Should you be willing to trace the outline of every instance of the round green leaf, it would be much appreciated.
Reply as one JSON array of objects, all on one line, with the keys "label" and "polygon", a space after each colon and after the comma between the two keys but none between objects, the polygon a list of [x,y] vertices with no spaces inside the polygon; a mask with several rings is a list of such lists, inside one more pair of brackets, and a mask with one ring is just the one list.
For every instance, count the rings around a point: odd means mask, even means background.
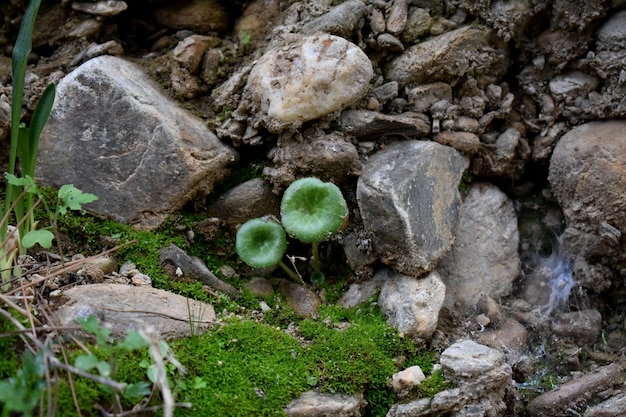
[{"label": "round green leaf", "polygon": [[340,190],[335,184],[325,183],[317,178],[303,178],[292,183],[285,191],[281,204],[281,221],[288,234],[305,243],[321,242],[328,239],[340,229],[348,215],[347,204]]},{"label": "round green leaf", "polygon": [[50,248],[52,245],[52,241],[54,238],[54,234],[48,230],[43,229],[41,230],[32,230],[27,233],[22,239],[22,246],[27,249],[31,248],[36,244],[38,244],[44,248]]},{"label": "round green leaf", "polygon": [[236,251],[243,261],[250,266],[256,268],[264,268],[276,265],[280,261],[286,250],[287,246],[287,241],[286,234],[282,226],[274,220],[263,218],[256,218],[248,221],[241,226],[238,231],[236,237]]}]

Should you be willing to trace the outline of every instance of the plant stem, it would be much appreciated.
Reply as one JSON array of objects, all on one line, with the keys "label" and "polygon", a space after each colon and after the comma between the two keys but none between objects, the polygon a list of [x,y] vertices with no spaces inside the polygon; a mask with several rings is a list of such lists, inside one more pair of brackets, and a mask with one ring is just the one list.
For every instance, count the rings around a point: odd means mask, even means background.
[{"label": "plant stem", "polygon": [[312,252],[315,272],[319,272],[321,271],[319,255],[319,251],[318,246],[319,248],[319,242],[313,242],[312,245]]},{"label": "plant stem", "polygon": [[296,282],[303,284],[304,284],[304,282],[301,277],[300,277],[292,270],[280,260],[279,259],[278,264],[287,274],[290,278]]}]

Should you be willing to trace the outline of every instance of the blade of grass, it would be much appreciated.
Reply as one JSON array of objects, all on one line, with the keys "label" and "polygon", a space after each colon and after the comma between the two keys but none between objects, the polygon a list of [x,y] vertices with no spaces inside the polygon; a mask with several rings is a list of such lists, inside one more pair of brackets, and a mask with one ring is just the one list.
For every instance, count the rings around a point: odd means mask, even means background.
[{"label": "blade of grass", "polygon": [[[10,133],[11,137],[9,154],[8,169],[9,173],[14,174],[15,170],[17,153],[17,146],[20,139],[20,123],[23,100],[25,74],[27,65],[28,56],[32,49],[32,36],[34,29],[35,19],[42,0],[31,0],[24,14],[12,56],[12,96],[11,129]],[[4,213],[8,213],[18,193],[15,186],[7,185],[4,204]],[[4,241],[7,235],[8,220],[0,224],[0,241]],[[0,263],[4,264],[4,259],[0,259]],[[4,258],[3,254],[0,252],[0,258]]]}]

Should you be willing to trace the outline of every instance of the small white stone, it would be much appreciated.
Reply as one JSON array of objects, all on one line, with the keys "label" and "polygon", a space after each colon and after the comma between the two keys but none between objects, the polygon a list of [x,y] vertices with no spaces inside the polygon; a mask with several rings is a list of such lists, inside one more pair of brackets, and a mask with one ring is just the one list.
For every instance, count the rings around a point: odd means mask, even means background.
[{"label": "small white stone", "polygon": [[423,372],[419,366],[412,366],[393,375],[391,379],[391,384],[393,389],[399,396],[403,396],[407,394],[411,389],[420,384],[425,380],[425,376]]},{"label": "small white stone", "polygon": [[369,88],[369,83],[373,75],[373,68],[367,55],[357,46],[343,38],[327,34],[316,34],[302,38],[296,43],[280,48],[273,49],[261,57],[251,72],[245,89],[261,113],[256,117],[261,117],[269,130],[280,131],[287,127],[298,127],[303,122],[315,119],[342,109],[363,97]]}]

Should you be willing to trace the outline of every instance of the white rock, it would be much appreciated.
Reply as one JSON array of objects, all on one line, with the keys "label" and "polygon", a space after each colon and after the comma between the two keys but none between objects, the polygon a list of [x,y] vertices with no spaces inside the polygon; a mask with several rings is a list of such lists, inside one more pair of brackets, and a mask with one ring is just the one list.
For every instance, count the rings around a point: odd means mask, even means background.
[{"label": "white rock", "polygon": [[387,275],[379,297],[379,303],[383,312],[388,319],[388,323],[401,333],[410,336],[426,338],[430,337],[436,328],[440,310],[444,302],[446,288],[436,272],[432,272],[424,278],[416,278],[394,272],[390,270],[382,270],[375,275],[383,274]]},{"label": "white rock", "polygon": [[425,376],[422,370],[419,366],[412,366],[393,375],[391,379],[391,384],[394,391],[400,396],[406,395],[411,389],[420,384],[425,380]]},{"label": "white rock", "polygon": [[270,131],[279,131],[287,127],[298,127],[303,122],[315,119],[344,108],[364,96],[369,87],[369,82],[373,75],[373,69],[368,57],[360,48],[343,38],[326,34],[315,34],[304,38],[293,44],[271,50],[259,59],[249,76],[245,92],[252,101],[252,110],[262,112],[251,117],[260,117]]},{"label": "white rock", "polygon": [[587,94],[591,91],[595,90],[599,83],[598,78],[578,71],[575,71],[554,77],[549,83],[549,89],[556,99],[571,98]]}]

